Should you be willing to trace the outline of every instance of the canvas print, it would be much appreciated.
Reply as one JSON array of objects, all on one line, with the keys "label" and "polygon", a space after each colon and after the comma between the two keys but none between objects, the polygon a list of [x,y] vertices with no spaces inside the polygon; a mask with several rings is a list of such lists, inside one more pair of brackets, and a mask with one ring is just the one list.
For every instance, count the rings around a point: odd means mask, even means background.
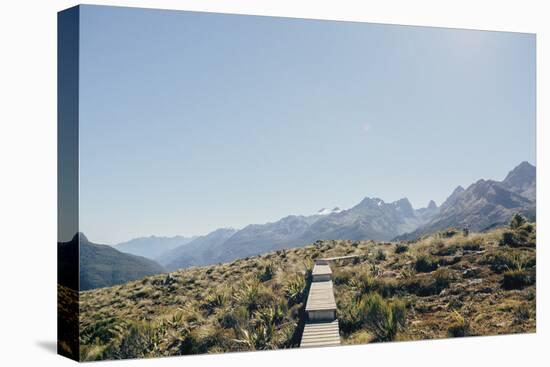
[{"label": "canvas print", "polygon": [[535,35],[519,33],[85,5],[61,11],[58,17],[58,186],[58,353],[83,362],[87,361],[315,347],[536,332],[536,262]]}]

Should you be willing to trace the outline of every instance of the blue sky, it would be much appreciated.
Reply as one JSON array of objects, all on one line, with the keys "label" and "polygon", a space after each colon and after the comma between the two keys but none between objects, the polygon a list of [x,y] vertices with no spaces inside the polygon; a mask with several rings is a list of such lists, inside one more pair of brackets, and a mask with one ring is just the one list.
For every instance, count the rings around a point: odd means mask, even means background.
[{"label": "blue sky", "polygon": [[480,178],[502,179],[511,168],[525,160],[535,164],[535,35],[526,34],[264,17],[107,7],[84,6],[81,10],[80,95],[80,227],[90,240],[101,243],[115,243],[143,235],[203,234],[220,227],[242,227],[247,224],[273,221],[289,214],[310,214],[323,207],[350,208],[366,196],[392,201],[407,196],[415,207],[424,207],[431,198],[440,204],[458,184],[466,186]]}]

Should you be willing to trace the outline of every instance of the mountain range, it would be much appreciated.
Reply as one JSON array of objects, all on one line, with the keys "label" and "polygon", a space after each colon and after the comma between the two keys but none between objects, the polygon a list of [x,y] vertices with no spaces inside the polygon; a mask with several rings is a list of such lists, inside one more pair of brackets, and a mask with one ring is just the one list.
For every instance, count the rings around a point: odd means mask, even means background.
[{"label": "mountain range", "polygon": [[133,241],[144,246],[130,246],[131,241],[114,246],[119,249],[135,254],[141,254],[157,261],[170,271],[181,268],[219,263],[283,248],[302,246],[317,240],[345,239],[352,240],[372,239],[381,241],[414,239],[424,234],[452,227],[466,227],[474,231],[480,231],[490,227],[508,222],[513,214],[519,212],[533,219],[535,217],[536,171],[535,167],[527,162],[523,162],[508,173],[504,181],[480,180],[465,188],[458,186],[439,207],[431,200],[425,208],[414,209],[407,198],[388,203],[379,198],[366,198],[351,208],[344,210],[337,208],[331,209],[322,209],[312,215],[289,215],[277,221],[263,224],[251,224],[239,230],[226,228],[218,229],[206,235],[193,238],[181,238],[182,244],[163,252],[164,244],[162,237],[148,237],[149,241]]},{"label": "mountain range", "polygon": [[438,213],[425,224],[413,231],[399,236],[395,239],[403,240],[408,239],[414,239],[422,235],[450,227],[461,227],[476,231],[481,231],[497,225],[507,223],[514,213],[520,213],[531,219],[536,219],[536,168],[527,162],[523,162],[507,174],[503,181],[485,180],[481,179],[470,185],[466,190],[459,185],[441,206]]}]

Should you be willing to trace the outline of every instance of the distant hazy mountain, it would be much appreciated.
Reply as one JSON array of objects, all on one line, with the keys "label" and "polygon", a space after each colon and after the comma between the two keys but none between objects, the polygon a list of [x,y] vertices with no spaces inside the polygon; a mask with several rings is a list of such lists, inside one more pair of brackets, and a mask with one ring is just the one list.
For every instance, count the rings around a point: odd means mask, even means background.
[{"label": "distant hazy mountain", "polygon": [[[117,250],[110,246],[91,243],[83,234],[79,234],[80,238],[80,249],[79,246],[78,235],[75,235],[71,241],[58,244],[58,260],[63,268],[59,283],[74,289],[78,288],[75,279],[74,272],[80,271],[80,290],[86,290],[90,289],[110,286],[124,283],[150,275],[164,272],[166,270],[157,263],[149,259],[142,257],[124,253]],[[78,252],[80,260],[78,263]]]},{"label": "distant hazy mountain", "polygon": [[214,231],[204,236],[198,236],[192,241],[186,244],[173,249],[158,257],[158,261],[168,269],[171,270],[187,267],[215,263],[215,259],[222,250],[221,247],[238,230],[230,228],[222,228]]},{"label": "distant hazy mountain", "polygon": [[422,222],[415,214],[414,210],[408,199],[405,198],[391,203],[386,203],[382,200],[377,198],[365,198],[358,204],[350,209],[322,217],[311,224],[304,233],[298,238],[301,243],[306,243],[321,239],[325,240],[332,239],[347,239],[354,240],[365,239],[388,240],[402,233],[413,230],[419,226]]},{"label": "distant hazy mountain", "polygon": [[308,216],[298,216],[292,215],[275,222],[263,224],[252,224],[247,226],[234,234],[218,249],[214,251],[215,257],[209,261],[220,262],[229,261],[241,257],[256,255],[265,252],[286,247],[303,245],[305,243],[298,238],[309,228],[309,226],[323,216],[318,215]]},{"label": "distant hazy mountain", "polygon": [[426,223],[430,220],[438,213],[440,209],[439,208],[433,200],[430,200],[427,207],[418,209],[415,210],[415,214],[420,221],[420,222],[425,223]]},{"label": "distant hazy mountain", "polygon": [[157,236],[151,235],[153,236],[136,238],[128,241],[113,245],[113,247],[120,251],[134,255],[146,257],[150,259],[156,259],[164,253],[177,247],[187,244],[196,238],[196,236],[190,237],[179,236],[169,237]]},{"label": "distant hazy mountain", "polygon": [[218,263],[288,247],[302,246],[317,240],[343,239],[354,240],[390,240],[394,238],[406,239],[454,226],[480,230],[496,224],[507,223],[515,212],[521,212],[533,219],[535,212],[535,195],[536,181],[535,167],[524,161],[508,174],[502,182],[487,180],[480,180],[465,189],[459,185],[439,208],[433,200],[424,208],[414,209],[408,199],[404,198],[389,204],[378,198],[365,198],[358,204],[347,210],[323,208],[313,215],[291,215],[274,222],[249,225],[240,230],[228,229],[219,229],[205,236],[198,237],[186,244],[177,247],[159,256],[158,261],[170,270],[186,267]]},{"label": "distant hazy mountain", "polygon": [[290,215],[277,221],[264,224],[251,224],[238,231],[224,232],[226,239],[220,236],[214,236],[219,230],[204,237],[200,237],[161,256],[159,261],[170,270],[189,266],[202,265],[224,262],[243,257],[251,256],[278,249],[305,245],[319,239],[377,239],[388,240],[399,234],[413,230],[431,218],[430,213],[435,213],[437,208],[426,208],[423,216],[418,217],[408,200],[404,199],[391,203],[386,203],[380,199],[365,198],[360,204],[348,210],[341,210],[337,208],[330,210],[322,209],[316,214],[309,216]]},{"label": "distant hazy mountain", "polygon": [[502,182],[491,180],[480,180],[471,185],[465,190],[459,186],[440,207],[439,213],[432,218],[429,222],[421,226],[414,231],[397,237],[401,239],[413,239],[423,234],[429,233],[451,227],[466,227],[475,231],[479,231],[494,225],[507,223],[514,214],[519,212],[533,219],[535,216],[536,168],[525,161],[511,171]]}]

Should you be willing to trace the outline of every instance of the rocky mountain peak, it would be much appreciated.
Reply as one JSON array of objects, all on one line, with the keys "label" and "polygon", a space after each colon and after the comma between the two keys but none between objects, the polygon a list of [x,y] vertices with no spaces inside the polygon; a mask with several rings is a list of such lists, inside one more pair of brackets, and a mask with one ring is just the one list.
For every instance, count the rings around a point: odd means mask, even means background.
[{"label": "rocky mountain peak", "polygon": [[414,216],[414,210],[408,198],[403,198],[398,200],[393,203],[396,207],[397,210],[403,215],[407,217]]},{"label": "rocky mountain peak", "polygon": [[517,166],[507,174],[506,178],[502,181],[502,185],[514,192],[524,196],[534,201],[536,193],[536,167],[525,161]]},{"label": "rocky mountain peak", "polygon": [[465,191],[465,189],[460,185],[456,187],[451,194],[451,196],[460,194],[461,193]]},{"label": "rocky mountain peak", "polygon": [[440,208],[443,211],[448,208],[453,206],[464,192],[465,192],[465,189],[460,185],[455,188],[451,194],[442,204]]},{"label": "rocky mountain peak", "polygon": [[379,198],[373,198],[365,197],[356,207],[373,208],[380,207],[384,205],[385,204],[383,200]]},{"label": "rocky mountain peak", "polygon": [[[522,175],[534,175],[536,171],[536,167],[528,162],[527,161],[523,161],[517,166],[508,173],[507,178],[511,176],[514,176],[519,174]],[[505,180],[503,181],[506,181],[506,177]]]}]

